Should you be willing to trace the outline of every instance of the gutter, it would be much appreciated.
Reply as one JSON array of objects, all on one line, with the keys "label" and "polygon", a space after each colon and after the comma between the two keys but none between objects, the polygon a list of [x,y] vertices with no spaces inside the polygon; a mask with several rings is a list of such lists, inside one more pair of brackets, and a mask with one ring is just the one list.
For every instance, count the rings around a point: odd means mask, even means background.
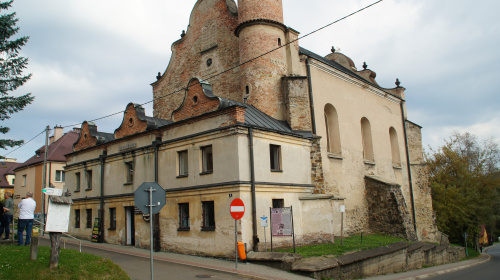
[{"label": "gutter", "polygon": [[408,141],[406,125],[405,113],[404,108],[404,101],[403,99],[400,103],[401,110],[402,116],[402,120],[404,135],[405,144],[406,158],[407,164],[408,176],[410,191],[412,210],[413,223],[415,232],[417,238],[418,240],[417,226],[416,219],[415,204],[413,187],[411,171],[411,168],[409,152]]},{"label": "gutter", "polygon": [[254,154],[253,145],[254,147],[253,138],[253,129],[250,127],[248,130],[249,149],[250,157],[250,164],[251,186],[252,209],[252,221],[253,251],[258,253],[258,247],[259,239],[257,233],[257,226],[256,203],[255,170]]},{"label": "gutter", "polygon": [[100,236],[99,243],[104,243],[104,180],[104,174],[105,160],[107,156],[107,152],[105,149],[102,154],[99,157],[101,168],[100,189],[100,209],[99,213],[100,221],[101,234]]},{"label": "gutter", "polygon": [[310,62],[308,57],[306,60],[307,77],[308,83],[309,98],[311,119],[312,131],[313,135],[316,135],[316,127],[315,114],[313,97],[312,82],[311,75]]}]

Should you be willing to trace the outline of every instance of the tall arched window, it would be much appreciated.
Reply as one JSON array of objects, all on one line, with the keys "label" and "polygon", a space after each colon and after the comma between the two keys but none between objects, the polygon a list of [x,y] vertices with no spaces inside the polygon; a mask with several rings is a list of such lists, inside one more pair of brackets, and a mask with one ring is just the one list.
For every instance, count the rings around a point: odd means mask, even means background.
[{"label": "tall arched window", "polygon": [[370,123],[368,119],[364,117],[361,120],[362,143],[363,147],[363,158],[368,161],[374,161],[374,156],[372,140],[371,129]]},{"label": "tall arched window", "polygon": [[389,131],[391,148],[392,158],[392,162],[394,166],[399,166],[401,165],[401,161],[399,147],[397,134],[396,130],[392,127],[390,127]]},{"label": "tall arched window", "polygon": [[327,151],[337,155],[341,155],[341,146],[340,139],[339,124],[337,112],[333,105],[327,104],[324,109],[325,121],[326,128],[327,132]]}]

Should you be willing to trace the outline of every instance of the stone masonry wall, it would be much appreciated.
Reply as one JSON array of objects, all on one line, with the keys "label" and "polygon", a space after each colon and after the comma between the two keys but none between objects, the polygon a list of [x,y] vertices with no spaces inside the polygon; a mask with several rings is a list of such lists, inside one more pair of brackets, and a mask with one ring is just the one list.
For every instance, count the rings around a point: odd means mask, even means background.
[{"label": "stone masonry wall", "polygon": [[401,186],[386,182],[374,176],[365,176],[366,192],[366,198],[368,207],[369,219],[369,226],[372,231],[391,235],[414,241],[417,239],[412,222],[410,212],[409,212],[401,190]]}]

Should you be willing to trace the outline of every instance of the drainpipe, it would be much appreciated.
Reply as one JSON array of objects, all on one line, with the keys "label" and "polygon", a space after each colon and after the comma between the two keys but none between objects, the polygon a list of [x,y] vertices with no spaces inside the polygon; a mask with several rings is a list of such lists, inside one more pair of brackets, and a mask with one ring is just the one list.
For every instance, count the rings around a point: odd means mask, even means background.
[{"label": "drainpipe", "polygon": [[313,96],[312,83],[310,67],[310,63],[309,59],[306,59],[308,87],[309,95],[310,108],[311,116],[312,132],[314,136],[316,133],[316,127],[315,116],[314,105]]},{"label": "drainpipe", "polygon": [[402,114],[402,121],[404,134],[405,146],[407,164],[408,176],[410,191],[412,209],[413,222],[415,233],[418,240],[417,228],[416,217],[414,196],[412,179],[411,170],[410,158],[409,151],[407,134],[406,123],[404,107],[404,101],[403,99],[400,103],[401,110]]},{"label": "drainpipe", "polygon": [[161,142],[161,139],[157,137],[155,141],[154,140],[152,144],[154,151],[154,174],[155,182],[158,183],[159,170],[158,161],[158,152],[159,146]]},{"label": "drainpipe", "polygon": [[258,247],[259,239],[257,233],[257,226],[256,203],[256,196],[255,181],[254,158],[254,154],[253,145],[254,147],[253,138],[253,130],[252,128],[248,128],[249,149],[250,157],[250,164],[251,182],[251,186],[252,208],[252,221],[253,243],[253,250],[254,252],[258,252]]},{"label": "drainpipe", "polygon": [[100,221],[101,234],[100,238],[99,243],[104,243],[104,180],[104,174],[105,160],[107,155],[107,151],[105,149],[103,152],[99,157],[101,168],[100,189],[100,209],[99,213]]},{"label": "drainpipe", "polygon": [[[153,226],[154,228],[153,233],[154,237],[153,242],[153,249],[157,252],[161,250],[160,236],[160,232],[159,213],[158,213],[151,217],[150,222],[153,222]],[[152,144],[154,151],[154,179],[157,184],[159,180],[159,167],[158,156],[159,146],[161,143],[161,138],[157,137],[152,143]]]}]

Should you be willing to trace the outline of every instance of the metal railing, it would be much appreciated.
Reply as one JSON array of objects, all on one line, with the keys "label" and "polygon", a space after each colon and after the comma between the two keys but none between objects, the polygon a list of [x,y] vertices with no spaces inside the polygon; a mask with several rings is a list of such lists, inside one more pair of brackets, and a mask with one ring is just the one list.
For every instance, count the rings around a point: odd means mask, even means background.
[{"label": "metal railing", "polygon": [[[13,217],[12,222],[11,233],[12,239],[12,243],[14,244],[16,240],[15,237],[15,233],[17,233],[15,230],[14,232],[16,221],[20,219],[17,217]],[[79,251],[81,254],[82,250],[82,244],[83,240],[77,238],[66,233],[62,233],[62,235],[76,240],[79,242]],[[45,226],[45,222],[44,224],[41,220],[35,219],[34,218],[34,223],[35,221],[39,224],[37,225],[33,225],[34,228],[38,228],[39,229],[39,232],[42,232],[44,230],[39,226],[41,225]],[[62,239],[63,243],[63,248],[66,249],[66,240],[64,239]],[[41,229],[43,230],[40,231],[40,228]]]}]

